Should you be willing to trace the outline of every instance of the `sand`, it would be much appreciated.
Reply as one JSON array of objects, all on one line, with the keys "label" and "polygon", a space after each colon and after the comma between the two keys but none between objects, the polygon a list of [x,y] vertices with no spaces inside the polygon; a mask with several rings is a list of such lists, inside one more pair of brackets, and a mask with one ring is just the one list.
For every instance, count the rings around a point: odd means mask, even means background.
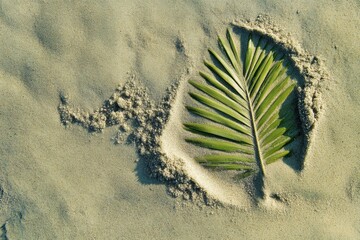
[{"label": "sand", "polygon": [[[0,123],[1,130],[0,165],[0,236],[4,239],[360,239],[360,164],[359,127],[360,105],[358,76],[360,49],[357,43],[360,4],[356,1],[343,1],[289,2],[283,1],[116,1],[77,3],[69,1],[4,1],[0,3]],[[309,141],[302,171],[295,171],[282,162],[269,166],[267,179],[271,195],[276,196],[269,201],[255,200],[242,183],[226,185],[191,160],[191,152],[181,140],[183,132],[179,124],[185,113],[181,106],[186,98],[186,80],[196,77],[209,47],[216,47],[218,34],[224,34],[227,27],[245,23],[248,28],[257,27],[292,49],[300,49],[293,57],[306,65],[315,55],[317,64],[307,72],[301,72],[311,83],[304,96],[305,121],[310,122]],[[254,24],[260,14],[264,24]],[[276,26],[275,30],[267,23],[268,19]]]}]

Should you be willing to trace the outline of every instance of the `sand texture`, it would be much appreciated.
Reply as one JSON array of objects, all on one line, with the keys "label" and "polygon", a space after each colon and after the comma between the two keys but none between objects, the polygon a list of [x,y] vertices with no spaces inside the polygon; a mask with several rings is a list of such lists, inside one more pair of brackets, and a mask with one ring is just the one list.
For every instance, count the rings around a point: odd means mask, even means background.
[{"label": "sand texture", "polygon": [[[0,239],[360,239],[360,122],[359,67],[360,5],[357,0],[341,1],[267,1],[111,1],[10,1],[0,1],[0,200]],[[257,192],[262,186],[254,179],[247,181],[232,181],[228,173],[208,171],[193,160],[198,149],[183,140],[188,134],[181,125],[190,117],[184,106],[190,102],[188,80],[198,78],[198,71],[204,69],[203,60],[209,58],[208,48],[218,48],[217,36],[225,34],[227,28],[243,33],[255,32],[270,37],[291,60],[296,72],[295,80],[299,82],[298,94],[304,144],[298,146],[303,158],[297,166],[284,160],[270,165],[267,169],[265,195],[260,197]]]}]

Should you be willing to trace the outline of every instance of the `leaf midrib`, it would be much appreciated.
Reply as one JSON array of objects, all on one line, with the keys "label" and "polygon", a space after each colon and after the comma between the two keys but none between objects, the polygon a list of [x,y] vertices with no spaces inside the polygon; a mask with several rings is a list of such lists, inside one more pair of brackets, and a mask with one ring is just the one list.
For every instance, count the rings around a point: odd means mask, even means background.
[{"label": "leaf midrib", "polygon": [[251,126],[253,137],[254,148],[255,158],[258,163],[262,176],[265,176],[265,168],[261,152],[260,148],[260,144],[259,139],[257,132],[257,128],[255,118],[254,111],[248,88],[248,84],[245,83],[245,81],[243,81],[245,86],[245,92],[247,100]]},{"label": "leaf midrib", "polygon": [[[242,89],[245,94],[246,100],[248,107],[247,109],[249,114],[250,127],[252,132],[253,140],[254,156],[263,177],[265,177],[265,165],[263,160],[258,133],[256,122],[256,116],[253,105],[252,98],[250,97],[251,85],[248,80],[252,78],[252,74],[248,75],[249,71],[246,74],[246,70],[241,77],[240,68],[240,61],[234,61],[233,67],[235,68],[235,71],[231,68],[219,57],[217,53],[212,50],[209,50],[211,54],[212,54],[218,59],[230,76],[234,79],[238,86]],[[229,57],[230,51],[226,49],[226,45],[224,43],[223,45]],[[235,88],[239,94],[242,92]],[[251,64],[255,61],[252,59]],[[259,50],[256,48],[256,52]],[[231,59],[231,54],[230,57]]]}]

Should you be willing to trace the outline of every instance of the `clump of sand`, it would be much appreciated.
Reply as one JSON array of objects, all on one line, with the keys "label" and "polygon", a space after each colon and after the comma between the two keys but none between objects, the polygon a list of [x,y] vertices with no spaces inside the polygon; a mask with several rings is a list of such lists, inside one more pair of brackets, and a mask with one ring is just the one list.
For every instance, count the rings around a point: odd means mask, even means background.
[{"label": "clump of sand", "polygon": [[147,164],[149,175],[165,183],[169,194],[175,197],[182,197],[189,200],[199,200],[209,205],[217,202],[207,197],[206,191],[204,191],[185,174],[182,168],[183,162],[179,159],[170,159],[163,151],[161,145],[161,136],[168,120],[174,99],[176,95],[179,82],[183,80],[178,81],[168,88],[165,95],[160,103],[156,104],[150,100],[147,89],[143,87],[133,74],[123,86],[119,86],[108,100],[106,100],[100,108],[90,113],[80,108],[74,107],[70,101],[70,97],[63,93],[60,93],[60,104],[58,108],[61,122],[64,126],[68,127],[72,124],[76,124],[81,126],[93,133],[100,133],[107,127],[118,125],[118,130],[113,139],[115,143],[134,143],[136,147],[138,155]]}]

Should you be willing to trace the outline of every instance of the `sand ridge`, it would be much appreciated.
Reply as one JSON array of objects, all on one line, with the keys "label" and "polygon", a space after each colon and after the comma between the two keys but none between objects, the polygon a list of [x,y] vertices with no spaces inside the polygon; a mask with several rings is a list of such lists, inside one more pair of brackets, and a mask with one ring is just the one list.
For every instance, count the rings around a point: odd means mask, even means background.
[{"label": "sand ridge", "polygon": [[[90,132],[100,133],[107,127],[118,125],[118,132],[113,136],[114,143],[120,143],[135,144],[140,161],[145,161],[149,171],[149,175],[165,183],[167,186],[169,194],[175,197],[181,196],[185,199],[189,199],[199,201],[208,204],[216,204],[214,200],[209,198],[205,192],[185,174],[182,168],[183,163],[181,160],[171,159],[164,153],[161,145],[163,130],[167,123],[177,91],[179,82],[175,82],[167,91],[162,101],[157,105],[149,99],[146,89],[136,79],[135,75],[131,75],[129,79],[123,86],[119,86],[111,97],[104,102],[103,106],[91,113],[76,107],[72,106],[69,97],[63,93],[60,94],[60,103],[58,109],[61,121],[64,126],[68,127],[72,124],[76,124],[82,126]],[[181,79],[182,83],[186,80]]]}]

